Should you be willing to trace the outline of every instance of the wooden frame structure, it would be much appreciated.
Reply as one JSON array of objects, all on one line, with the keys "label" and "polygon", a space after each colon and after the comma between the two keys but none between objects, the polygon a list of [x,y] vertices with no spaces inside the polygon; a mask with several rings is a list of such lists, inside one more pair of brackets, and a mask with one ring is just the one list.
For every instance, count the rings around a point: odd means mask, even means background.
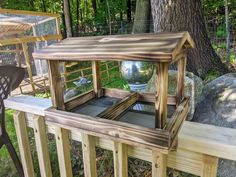
[{"label": "wooden frame structure", "polygon": [[[126,145],[142,147],[151,150],[153,155],[153,165],[152,176],[166,176],[166,155],[171,150],[177,146],[177,139],[180,128],[187,115],[189,107],[189,99],[183,96],[186,61],[186,48],[194,48],[194,43],[187,32],[182,32],[178,33],[142,34],[115,36],[92,37],[74,38],[69,38],[34,53],[33,55],[35,59],[48,59],[51,92],[53,107],[57,109],[50,109],[46,111],[46,119],[51,122],[62,127],[58,131],[63,132],[67,135],[67,128],[70,127],[83,131],[82,141],[92,145],[88,148],[94,148],[93,140],[93,136],[97,136],[107,138],[115,141],[117,148],[121,148],[121,152],[126,152]],[[101,79],[100,60],[118,60],[122,61],[126,60],[145,61],[153,62],[156,66],[157,89],[157,93],[131,93],[126,91],[115,89],[107,89],[101,87]],[[78,61],[91,61],[93,74],[93,90],[85,93],[77,97],[66,102],[63,99],[63,87],[61,81],[59,67],[60,61],[69,61],[67,60]],[[155,104],[155,124],[154,128],[147,128],[127,123],[117,121],[117,117],[123,113],[138,101],[146,102]],[[98,99],[103,96],[121,98],[121,101],[114,105],[95,117],[67,112],[72,109],[81,105],[95,98]],[[168,65],[176,61],[178,68],[176,96],[168,96]],[[167,105],[173,105],[177,107],[171,118],[167,119]],[[87,164],[90,173],[94,167],[92,162]],[[87,154],[83,157],[92,158],[92,154]],[[66,144],[61,144],[64,149]],[[91,153],[95,150],[87,150]],[[125,153],[119,155],[123,157]],[[91,158],[87,161],[91,162]]]},{"label": "wooden frame structure", "polygon": [[[26,11],[19,10],[5,9],[0,8],[0,15],[9,14],[13,16],[16,15],[16,18],[2,19],[0,21],[0,46],[6,46],[15,45],[17,49],[13,50],[0,50],[0,53],[10,53],[8,52],[16,53],[16,58],[18,66],[22,66],[22,63],[19,56],[19,53],[23,53],[25,59],[27,71],[28,73],[31,86],[32,86],[33,93],[34,95],[36,90],[35,86],[37,86],[33,79],[32,68],[31,68],[29,52],[28,47],[28,43],[35,43],[43,41],[54,40],[59,40],[62,38],[59,25],[60,25],[60,15],[56,14],[38,12]],[[56,34],[53,35],[37,36],[35,32],[35,25],[37,25],[43,23],[55,19],[57,27]],[[33,22],[27,22],[17,21],[17,15],[35,16],[40,17],[45,17],[45,19],[39,21]],[[33,36],[25,36],[23,33],[30,29],[34,30],[33,31]]]}]

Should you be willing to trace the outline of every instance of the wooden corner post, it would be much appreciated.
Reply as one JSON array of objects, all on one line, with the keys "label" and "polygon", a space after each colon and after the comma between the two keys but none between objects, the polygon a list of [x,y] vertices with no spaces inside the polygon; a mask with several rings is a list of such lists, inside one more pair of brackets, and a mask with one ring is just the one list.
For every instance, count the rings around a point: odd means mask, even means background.
[{"label": "wooden corner post", "polygon": [[186,65],[187,57],[185,51],[182,55],[182,57],[178,60],[177,65],[178,68],[177,73],[177,79],[176,96],[176,105],[178,106],[181,102],[183,98],[184,94],[184,86],[186,70]]},{"label": "wooden corner post", "polygon": [[165,125],[167,117],[167,107],[168,89],[168,63],[157,63],[156,66],[156,89],[155,108],[155,113],[156,111],[155,118],[155,128],[158,128],[163,129]]},{"label": "wooden corner post", "polygon": [[64,93],[63,84],[62,84],[60,72],[59,67],[60,62],[58,61],[48,61],[49,75],[50,87],[52,102],[54,108],[61,110],[65,110],[64,97]]},{"label": "wooden corner post", "polygon": [[29,77],[32,88],[33,94],[35,94],[35,83],[34,85],[32,70],[30,62],[30,58],[29,54],[28,47],[27,43],[22,43],[22,47],[25,59],[27,70]]},{"label": "wooden corner post", "polygon": [[97,98],[98,96],[98,98],[102,96],[102,90],[101,77],[100,62],[101,61],[92,61],[92,67],[93,81],[94,91]]}]

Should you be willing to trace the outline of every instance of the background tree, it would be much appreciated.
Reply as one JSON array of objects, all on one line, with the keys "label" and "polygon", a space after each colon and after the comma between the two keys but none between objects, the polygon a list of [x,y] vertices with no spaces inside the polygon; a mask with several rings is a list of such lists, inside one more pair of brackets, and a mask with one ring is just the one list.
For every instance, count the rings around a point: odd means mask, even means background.
[{"label": "background tree", "polygon": [[180,0],[176,1],[168,0],[163,1],[157,0],[151,0],[152,13],[153,17],[154,25],[154,32],[169,32],[188,31],[193,38],[196,45],[195,49],[188,52],[188,57],[187,70],[191,71],[200,76],[204,77],[208,72],[212,70],[216,70],[222,73],[226,72],[226,68],[224,64],[222,64],[220,57],[216,53],[212,47],[210,40],[208,36],[205,24],[201,0]]},{"label": "background tree", "polygon": [[69,0],[63,0],[63,9],[65,20],[66,32],[66,36],[68,37],[72,37],[72,23],[70,9],[70,4]]}]

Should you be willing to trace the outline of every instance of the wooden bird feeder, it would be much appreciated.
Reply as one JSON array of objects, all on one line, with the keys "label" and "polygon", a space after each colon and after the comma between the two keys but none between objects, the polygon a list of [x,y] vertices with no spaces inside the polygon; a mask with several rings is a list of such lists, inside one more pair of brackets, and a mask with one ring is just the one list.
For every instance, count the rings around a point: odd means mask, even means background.
[{"label": "wooden bird feeder", "polygon": [[[130,145],[143,147],[165,155],[171,150],[176,147],[178,134],[182,124],[186,117],[189,109],[189,98],[183,96],[184,86],[184,80],[186,64],[186,49],[194,47],[194,43],[187,31],[177,33],[142,34],[88,37],[68,38],[46,48],[38,51],[33,54],[33,58],[48,60],[50,84],[52,100],[54,108],[50,109],[46,111],[46,119],[64,127],[71,126],[88,134],[114,140]],[[157,83],[156,87],[157,93],[133,92],[116,89],[101,88],[101,81],[100,60],[115,61],[121,61],[128,60],[153,62],[156,68]],[[65,61],[92,61],[93,85],[93,90],[84,93],[65,102],[63,98],[64,90],[59,67],[59,63]],[[168,95],[168,66],[175,61],[177,64],[177,82],[176,95]],[[153,106],[153,114],[146,113],[145,111],[135,111],[133,108],[136,103]],[[74,122],[79,122],[79,124],[74,125]],[[150,123],[146,126],[145,121]],[[104,104],[109,102],[110,104]]]}]

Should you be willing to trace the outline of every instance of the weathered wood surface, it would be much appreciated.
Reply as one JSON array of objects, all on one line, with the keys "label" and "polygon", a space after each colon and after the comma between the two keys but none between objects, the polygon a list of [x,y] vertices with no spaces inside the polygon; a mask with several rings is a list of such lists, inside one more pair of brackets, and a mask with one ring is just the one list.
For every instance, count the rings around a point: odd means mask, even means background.
[{"label": "weathered wood surface", "polygon": [[27,130],[26,117],[26,113],[18,111],[17,110],[14,114],[14,121],[17,137],[18,144],[21,157],[21,160],[25,177],[34,177],[35,175],[34,170],[33,163],[30,146],[28,134]]},{"label": "weathered wood surface", "polygon": [[83,61],[88,60],[131,60],[150,61],[167,62],[171,62],[182,48],[194,48],[194,43],[187,31],[178,33],[139,34],[123,35],[107,36],[89,37],[85,37],[69,38],[61,41],[60,43],[54,44],[46,48],[36,52],[33,55],[35,59],[62,60],[79,60]]},{"label": "weathered wood surface", "polygon": [[168,92],[168,63],[157,63],[156,66],[156,80],[157,78],[156,84],[157,92],[156,90],[155,103],[155,127],[158,128],[164,128],[165,124],[166,124],[167,116]]},{"label": "weathered wood surface", "polygon": [[219,159],[216,157],[207,155],[203,155],[203,160],[202,167],[203,165],[202,170],[201,177],[217,177],[218,161]]},{"label": "weathered wood surface", "polygon": [[51,100],[49,99],[43,98],[39,98],[27,95],[18,95],[20,96],[9,97],[9,98],[4,100],[4,104],[6,108],[8,108],[24,112],[26,112],[38,115],[44,116],[45,114],[45,110],[51,107],[52,105]]},{"label": "weathered wood surface", "polygon": [[[104,96],[114,97],[123,99],[124,98],[131,94],[132,92],[124,90],[119,89],[107,88],[103,88],[103,92]],[[155,103],[155,93],[147,92],[140,92],[138,93],[139,97],[138,101],[143,102],[151,103]],[[170,95],[168,95],[167,100],[167,104],[170,105],[176,105],[176,96]]]},{"label": "weathered wood surface", "polygon": [[152,154],[152,177],[166,177],[167,171],[167,155],[159,153],[160,152],[153,151]]},{"label": "weathered wood surface", "polygon": [[50,90],[53,107],[58,109],[61,110],[65,110],[64,97],[64,90],[59,69],[59,61],[48,61],[48,67],[50,86]]},{"label": "weathered wood surface", "polygon": [[33,119],[34,129],[35,139],[37,152],[39,164],[41,177],[52,177],[51,160],[50,162],[48,146],[47,141],[47,133],[45,121],[44,117],[38,116],[39,115],[34,115]]},{"label": "weathered wood surface", "polygon": [[114,176],[117,177],[128,177],[128,145],[122,143],[114,142],[113,143],[113,153],[114,169]]},{"label": "weathered wood surface", "polygon": [[59,167],[60,171],[60,175],[64,177],[72,177],[73,175],[72,170],[71,159],[70,148],[71,150],[70,143],[69,134],[70,134],[69,130],[67,130],[63,128],[59,127],[55,127],[55,136],[57,149],[58,159]]},{"label": "weathered wood surface", "polygon": [[111,120],[116,120],[119,115],[126,111],[131,106],[136,102],[137,102],[137,101],[139,97],[138,93],[134,93],[136,92],[132,93],[128,96],[123,99],[116,104],[107,109],[98,115],[98,117],[100,117]]},{"label": "weathered wood surface", "polygon": [[45,36],[38,36],[36,37],[30,36],[18,38],[13,38],[0,40],[0,46],[4,46],[8,45],[19,44],[23,43],[36,42],[51,40],[63,39],[61,35],[47,35]]},{"label": "weathered wood surface", "polygon": [[178,68],[177,77],[177,83],[176,94],[176,98],[177,106],[182,101],[184,94],[184,89],[185,85],[184,85],[186,70],[186,66],[187,58],[186,53],[183,53],[181,58],[179,59],[177,64]]},{"label": "weathered wood surface", "polygon": [[5,14],[3,13],[9,14],[24,15],[38,16],[53,17],[60,17],[60,15],[58,14],[49,13],[41,12],[30,11],[22,10],[6,9],[0,8],[0,13]]},{"label": "weathered wood surface", "polygon": [[88,177],[97,177],[96,162],[96,156],[95,141],[95,137],[90,135],[85,134],[81,134],[82,142],[83,160],[84,164],[84,168],[85,176]]},{"label": "weathered wood surface", "polygon": [[169,134],[167,131],[163,130],[156,129],[156,130],[135,125],[121,122],[108,120],[101,118],[96,118],[89,116],[52,109],[46,111],[46,120],[51,122],[56,125],[59,125],[64,128],[71,130],[81,131],[87,133],[87,134],[106,138],[111,139],[131,145],[136,146],[144,147],[145,148],[152,149],[160,151],[164,153],[168,153],[170,144],[169,138]]},{"label": "weathered wood surface", "polygon": [[170,132],[171,140],[172,143],[175,143],[177,141],[177,137],[180,130],[185,119],[186,119],[189,109],[189,102],[190,98],[185,98],[182,102],[177,108],[170,119],[170,120],[166,125],[164,128]]},{"label": "weathered wood surface", "polygon": [[65,109],[67,110],[71,110],[78,106],[79,106],[94,98],[95,98],[95,93],[92,89],[92,91],[88,91],[75,97],[70,99],[65,102]]},{"label": "weathered wood surface", "polygon": [[100,61],[92,61],[92,71],[93,83],[93,87],[95,94],[96,97],[98,98],[102,96],[102,85],[101,81],[102,77],[100,67]]}]

